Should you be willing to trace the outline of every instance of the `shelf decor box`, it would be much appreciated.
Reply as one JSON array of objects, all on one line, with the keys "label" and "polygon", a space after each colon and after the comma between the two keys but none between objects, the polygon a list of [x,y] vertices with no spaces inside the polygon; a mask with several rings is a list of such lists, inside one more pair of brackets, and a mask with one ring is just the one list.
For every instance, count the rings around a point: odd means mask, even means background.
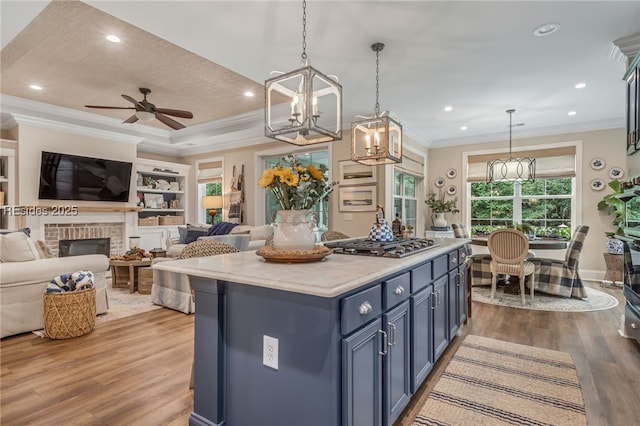
[{"label": "shelf decor box", "polygon": [[156,226],[159,224],[159,220],[158,216],[153,216],[151,217],[139,218],[138,221],[138,225],[141,226]]},{"label": "shelf decor box", "polygon": [[159,225],[180,225],[184,224],[184,216],[178,216],[166,215],[164,216],[159,216]]}]

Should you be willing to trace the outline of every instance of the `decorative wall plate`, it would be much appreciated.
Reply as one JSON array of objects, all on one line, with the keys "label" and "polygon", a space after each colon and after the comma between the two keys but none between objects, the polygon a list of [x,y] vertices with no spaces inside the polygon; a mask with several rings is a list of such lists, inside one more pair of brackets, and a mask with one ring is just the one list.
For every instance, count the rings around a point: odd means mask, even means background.
[{"label": "decorative wall plate", "polygon": [[605,161],[603,159],[599,158],[595,158],[591,160],[591,167],[592,169],[597,170],[603,169],[606,165]]},{"label": "decorative wall plate", "polygon": [[593,179],[590,184],[592,190],[597,191],[603,190],[605,186],[606,186],[603,180],[599,179]]},{"label": "decorative wall plate", "polygon": [[445,182],[444,178],[440,177],[436,179],[435,183],[434,183],[436,187],[440,188],[444,186]]},{"label": "decorative wall plate", "polygon": [[457,173],[455,169],[451,168],[446,171],[446,173],[447,177],[451,179],[456,177],[457,175]]},{"label": "decorative wall plate", "polygon": [[455,185],[449,185],[447,188],[447,194],[450,195],[455,195],[457,193],[457,189]]},{"label": "decorative wall plate", "polygon": [[616,167],[612,167],[609,171],[609,173],[608,174],[611,179],[618,179],[623,177],[624,175],[624,171],[622,168]]}]

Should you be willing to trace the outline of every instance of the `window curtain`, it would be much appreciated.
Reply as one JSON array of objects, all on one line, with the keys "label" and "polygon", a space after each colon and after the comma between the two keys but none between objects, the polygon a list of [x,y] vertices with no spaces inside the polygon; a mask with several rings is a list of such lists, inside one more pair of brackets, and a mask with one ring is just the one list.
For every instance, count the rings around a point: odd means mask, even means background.
[{"label": "window curtain", "polygon": [[405,150],[402,156],[402,163],[396,164],[394,166],[395,170],[399,172],[412,175],[420,178],[424,178],[424,158],[421,156]]},{"label": "window curtain", "polygon": [[[576,173],[576,149],[574,145],[569,147],[565,147],[512,152],[512,158],[518,158],[527,157],[535,159],[536,163],[536,170],[535,177],[542,179],[547,178],[570,177],[575,177]],[[475,155],[468,156],[468,171],[467,182],[482,182],[486,181],[487,169],[487,162],[493,160],[500,158],[506,159],[509,155],[508,152],[498,153]]]},{"label": "window curtain", "polygon": [[213,161],[211,162],[202,162],[198,164],[197,173],[196,179],[198,184],[202,184],[220,182],[222,181],[223,167],[222,161]]}]

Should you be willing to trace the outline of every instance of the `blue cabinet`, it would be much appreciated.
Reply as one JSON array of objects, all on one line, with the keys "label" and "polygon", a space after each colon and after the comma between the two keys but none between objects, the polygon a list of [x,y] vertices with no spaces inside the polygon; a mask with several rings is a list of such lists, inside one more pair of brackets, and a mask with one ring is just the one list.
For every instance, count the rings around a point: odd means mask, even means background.
[{"label": "blue cabinet", "polygon": [[[343,398],[342,402],[343,426],[382,426],[382,356],[386,351],[388,340],[382,329],[382,322],[380,318],[365,327],[355,332],[342,340],[342,388]],[[311,396],[314,389],[307,389]]]},{"label": "blue cabinet", "polygon": [[434,357],[434,362],[437,361],[446,348],[449,342],[448,315],[448,275],[445,275],[434,281],[432,297],[434,298],[433,309],[433,335]]},{"label": "blue cabinet", "polygon": [[458,269],[456,285],[457,289],[456,295],[458,324],[461,328],[467,318],[467,274],[468,272],[465,264],[461,264]]},{"label": "blue cabinet", "polygon": [[392,425],[399,416],[408,403],[412,394],[411,389],[410,359],[411,341],[410,303],[408,299],[395,308],[383,315],[383,324],[388,337],[388,343],[383,365],[384,375],[384,386],[383,393],[385,425]]},{"label": "blue cabinet", "polygon": [[411,340],[412,344],[411,357],[411,392],[415,393],[431,371],[434,364],[433,337],[433,312],[434,306],[433,285],[430,284],[411,297]]}]

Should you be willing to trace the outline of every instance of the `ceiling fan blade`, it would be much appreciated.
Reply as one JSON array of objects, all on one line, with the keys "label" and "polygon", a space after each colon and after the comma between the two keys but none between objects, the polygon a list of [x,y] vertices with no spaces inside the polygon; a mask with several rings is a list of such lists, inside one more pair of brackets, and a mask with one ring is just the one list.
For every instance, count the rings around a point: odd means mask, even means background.
[{"label": "ceiling fan blade", "polygon": [[156,108],[155,111],[163,114],[184,118],[190,119],[193,118],[193,114],[189,111],[171,109],[161,108]]},{"label": "ceiling fan blade", "polygon": [[[138,119],[136,115],[134,114],[127,119],[128,120],[123,121],[123,125],[125,123],[133,123],[137,121],[138,121]],[[136,108],[131,108],[134,109]]]},{"label": "ceiling fan blade", "polygon": [[174,129],[174,130],[178,130],[184,128],[185,128],[185,126],[178,122],[156,111],[156,118],[163,123],[168,126]]},{"label": "ceiling fan blade", "polygon": [[123,107],[105,106],[87,105],[85,105],[85,107],[90,108],[110,109],[137,109],[134,107]]},{"label": "ceiling fan blade", "polygon": [[142,110],[145,110],[144,105],[143,105],[138,101],[130,96],[124,94],[120,95],[126,100],[133,103],[138,108]]}]

